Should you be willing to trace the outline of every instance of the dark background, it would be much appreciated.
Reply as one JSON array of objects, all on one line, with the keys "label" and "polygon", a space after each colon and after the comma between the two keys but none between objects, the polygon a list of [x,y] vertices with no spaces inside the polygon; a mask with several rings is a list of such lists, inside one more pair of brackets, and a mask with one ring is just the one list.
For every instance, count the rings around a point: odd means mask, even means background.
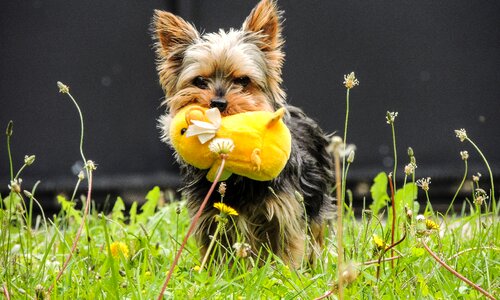
[{"label": "dark background", "polygon": [[[366,193],[372,178],[380,171],[392,172],[393,162],[391,128],[385,122],[386,111],[397,111],[396,131],[399,154],[398,176],[407,162],[406,147],[413,146],[418,164],[417,177],[432,177],[431,196],[447,201],[463,175],[463,165],[458,152],[468,149],[470,173],[482,172],[484,188],[489,181],[484,165],[476,151],[455,137],[453,129],[466,128],[469,136],[480,146],[492,166],[495,176],[500,180],[500,135],[499,131],[500,95],[500,1],[482,1],[480,5],[471,1],[280,1],[279,5],[285,12],[284,35],[287,41],[285,48],[287,59],[284,69],[284,80],[289,103],[301,107],[328,132],[337,132],[342,136],[345,114],[345,89],[342,85],[343,75],[355,70],[361,84],[352,90],[348,142],[357,145],[356,159],[349,172],[350,183],[359,199]],[[36,162],[23,173],[23,188],[29,188],[40,179],[39,194],[50,204],[55,193],[71,191],[81,164],[78,146],[80,131],[77,112],[67,96],[58,93],[56,82],[61,81],[67,84],[80,105],[85,119],[85,154],[99,165],[94,180],[96,197],[122,195],[131,200],[137,200],[155,185],[174,188],[179,185],[178,172],[170,151],[159,139],[156,119],[165,111],[160,105],[162,95],[155,69],[149,25],[154,8],[170,10],[208,32],[221,28],[239,27],[257,1],[126,1],[110,0],[104,1],[25,0],[21,1],[1,1],[0,7],[0,126],[4,129],[10,119],[15,122],[12,148],[16,170],[21,166],[25,154],[36,154]],[[3,130],[0,146],[0,190],[6,193],[9,170]]]}]

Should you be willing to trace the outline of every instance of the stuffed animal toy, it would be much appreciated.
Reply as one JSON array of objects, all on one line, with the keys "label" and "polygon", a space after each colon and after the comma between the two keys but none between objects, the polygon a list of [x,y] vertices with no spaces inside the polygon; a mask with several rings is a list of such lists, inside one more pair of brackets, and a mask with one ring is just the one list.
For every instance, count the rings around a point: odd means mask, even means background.
[{"label": "stuffed animal toy", "polygon": [[221,118],[218,108],[208,109],[193,105],[189,105],[178,112],[172,120],[170,127],[170,138],[172,146],[185,162],[199,169],[209,169],[207,179],[213,182],[221,163],[220,153],[216,152],[218,146],[222,152],[228,151],[223,174],[219,180],[226,180],[232,173],[260,181],[268,181],[277,177],[283,169],[289,159],[291,148],[291,133],[282,120],[285,112],[283,108],[275,112],[255,111],[236,114]]}]

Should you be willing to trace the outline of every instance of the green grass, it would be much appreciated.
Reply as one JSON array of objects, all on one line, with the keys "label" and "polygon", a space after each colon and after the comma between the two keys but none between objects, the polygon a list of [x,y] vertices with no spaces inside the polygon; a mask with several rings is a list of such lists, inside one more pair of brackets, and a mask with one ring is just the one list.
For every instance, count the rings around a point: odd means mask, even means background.
[{"label": "green grass", "polygon": [[[104,215],[92,210],[88,218],[83,236],[70,263],[51,294],[51,299],[153,299],[157,297],[179,244],[189,224],[189,218],[183,202],[157,205],[161,197],[160,189],[154,188],[149,194],[141,212],[130,218],[123,218],[122,202],[118,201],[112,214]],[[236,257],[235,250],[218,248],[213,260],[209,259],[208,268],[199,273],[194,269],[200,265],[201,258],[193,239],[188,243],[166,292],[168,298],[253,299],[310,299],[325,294],[336,280],[336,240],[328,238],[325,248],[316,266],[312,267],[305,264],[295,271],[276,260],[261,261],[253,254],[246,258]],[[353,263],[359,275],[344,291],[347,299],[478,299],[481,295],[444,269],[422,248],[416,224],[409,225],[408,238],[396,248],[398,257],[392,269],[390,261],[382,263],[378,281],[376,263],[363,265],[379,258],[372,236],[376,234],[389,240],[389,227],[367,211],[360,220],[355,218],[351,209],[347,208],[344,221],[344,244],[346,261]],[[27,217],[21,208],[13,212],[7,224],[8,210],[2,210],[2,239],[0,251],[3,266],[0,279],[13,299],[34,298],[38,291],[46,291],[53,282],[68,253],[79,224],[77,220],[82,214],[70,207],[58,214],[45,228],[44,219],[38,218],[31,230],[26,227]],[[497,297],[500,290],[500,270],[499,225],[486,215],[482,215],[468,204],[463,207],[467,215],[439,220],[440,232],[424,233],[424,238],[431,249],[456,270]],[[129,250],[128,255],[112,255],[109,248],[112,242],[124,242]],[[220,263],[215,256],[225,252],[230,256],[228,262]],[[11,194],[2,201],[9,202],[17,196]],[[146,206],[153,203],[153,211]],[[8,241],[4,236],[8,230]]]},{"label": "green grass", "polygon": [[[48,218],[44,215],[33,216],[33,206],[40,206],[36,196],[36,185],[32,187],[23,186],[21,179],[23,170],[34,162],[34,157],[28,156],[20,170],[13,170],[10,152],[10,141],[13,125],[9,122],[6,140],[10,163],[10,181],[0,183],[9,186],[10,194],[0,196],[0,288],[5,298],[16,299],[116,299],[154,299],[158,297],[168,271],[191,222],[184,201],[165,203],[161,189],[154,187],[145,197],[145,201],[126,208],[123,199],[117,198],[111,212],[107,214],[96,211],[93,204],[88,213],[75,208],[79,194],[71,197],[58,196],[62,208],[58,214]],[[482,182],[474,183],[475,192],[467,200],[456,197],[464,182],[456,187],[457,191],[451,201],[463,201],[462,210],[456,215],[451,210],[442,216],[433,209],[429,191],[419,189],[413,173],[406,174],[403,182],[396,182],[384,172],[374,178],[371,194],[359,216],[355,216],[350,192],[342,184],[342,197],[345,201],[342,221],[344,262],[341,268],[346,279],[343,290],[344,299],[483,299],[483,295],[440,265],[423,246],[425,245],[451,268],[496,297],[500,297],[500,226],[498,220],[498,207],[493,199],[494,191],[484,193],[480,190]],[[221,214],[217,223],[221,228],[204,268],[199,272],[202,258],[193,238],[189,239],[164,295],[168,299],[315,299],[338,287],[338,241],[335,227],[327,228],[325,246],[313,267],[304,261],[298,269],[290,268],[271,255],[265,260],[257,253],[225,249],[218,242],[224,235],[223,221],[232,222],[239,217]],[[86,185],[90,189],[89,179],[93,170],[88,166],[86,179],[82,174],[75,179],[76,185]],[[348,164],[340,174],[345,178],[353,159],[348,159]],[[80,149],[83,158],[83,117]],[[57,281],[56,279],[66,261],[67,267]],[[374,242],[374,234],[382,240],[378,245]],[[68,261],[73,243],[77,247]],[[83,194],[80,199],[85,206],[87,199]],[[81,238],[76,238],[83,223]],[[391,125],[395,144],[394,121]],[[467,158],[465,162],[465,179],[467,175]],[[488,169],[486,158],[480,153]],[[435,229],[430,221],[440,226]],[[410,161],[414,160],[412,151]]]}]

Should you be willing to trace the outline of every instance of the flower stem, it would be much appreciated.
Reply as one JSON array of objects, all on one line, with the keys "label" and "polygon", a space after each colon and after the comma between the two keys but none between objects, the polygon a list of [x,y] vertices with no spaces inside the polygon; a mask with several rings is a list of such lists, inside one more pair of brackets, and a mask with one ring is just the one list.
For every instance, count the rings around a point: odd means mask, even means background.
[{"label": "flower stem", "polygon": [[339,178],[340,170],[340,162],[339,151],[334,151],[334,157],[336,180],[336,185],[337,207],[337,243],[338,261],[337,265],[338,279],[338,299],[341,300],[343,299],[343,284],[342,279],[343,257],[343,221],[342,219],[343,215],[343,196],[341,193],[341,182],[343,185],[343,180]]},{"label": "flower stem", "polygon": [[393,180],[393,188],[396,189],[396,180],[397,162],[397,155],[396,138],[394,122],[391,122],[392,136],[393,142],[394,160]]},{"label": "flower stem", "polygon": [[221,228],[222,227],[221,222],[219,222],[214,233],[211,241],[200,266],[199,273],[201,273],[207,261],[211,251],[214,245],[219,232]]},{"label": "flower stem", "polygon": [[[392,175],[389,175],[389,183],[391,194],[392,217],[391,234],[391,245],[395,244],[394,243],[395,237],[396,212],[396,209],[394,193],[394,188],[392,180]],[[395,249],[391,248],[391,256],[394,256],[394,250]],[[392,260],[391,263],[391,268],[394,268],[394,260]]]},{"label": "flower stem", "polygon": [[[345,122],[344,126],[343,145],[343,151],[346,151],[347,147],[347,134],[349,115],[349,106],[350,108],[349,101],[350,88],[347,88],[346,93],[346,107]],[[346,157],[347,153],[344,153],[342,163],[342,183],[341,187],[342,191],[342,199],[345,200],[346,186],[346,178],[347,174],[346,161]]]},{"label": "flower stem", "polygon": [[[87,196],[83,213],[82,219],[71,248],[70,252],[57,276],[55,280],[50,287],[47,292],[50,295],[51,292],[64,272],[71,259],[76,248],[82,232],[90,206],[92,190],[92,173],[93,169],[90,165],[86,165],[86,169],[88,181],[88,187]],[[80,108],[77,102],[69,92],[69,91],[64,92],[69,96],[75,106],[77,110],[79,115],[81,128],[80,135],[80,143],[79,147],[80,153],[84,163],[86,164],[88,163],[85,157],[83,150],[84,128],[84,122],[82,113]],[[80,183],[81,179],[79,178],[77,185]],[[76,188],[73,194],[73,198],[75,196]]]},{"label": "flower stem", "polygon": [[445,217],[447,216],[449,212],[453,207],[454,202],[458,194],[462,188],[466,179],[468,172],[468,165],[467,160],[464,160],[465,166],[465,170],[464,175],[460,184],[452,199],[450,204],[446,212],[445,213]]},{"label": "flower stem", "polygon": [[76,248],[82,232],[90,206],[92,189],[92,170],[88,169],[87,171],[88,181],[88,191],[86,200],[83,214],[82,219],[71,248],[70,252],[56,278],[46,293],[50,294],[54,287],[57,282],[60,278],[64,272],[70,261]]},{"label": "flower stem", "polygon": [[178,250],[171,267],[168,273],[159,295],[157,299],[161,300],[170,280],[174,270],[177,264],[181,254],[187,242],[187,241],[195,227],[210,197],[214,190],[223,171],[226,160],[225,156],[221,154],[221,164],[214,180],[209,190],[192,221],[187,233],[186,234],[180,247]]},{"label": "flower stem", "polygon": [[483,154],[481,150],[479,148],[471,139],[467,138],[466,138],[473,146],[475,148],[482,158],[486,166],[489,173],[491,184],[491,193],[492,205],[492,209],[495,215],[496,215],[497,211],[496,210],[496,202],[494,186],[494,180],[492,172],[488,162],[486,158]]},{"label": "flower stem", "polygon": [[428,246],[422,238],[421,242],[427,252],[441,265],[455,276],[469,285],[490,299],[495,300],[495,298],[485,290],[468,279],[462,275],[452,268],[437,256]]},{"label": "flower stem", "polygon": [[80,147],[79,145],[80,150],[80,154],[82,158],[84,163],[88,162],[87,161],[84,154],[83,150],[84,132],[84,122],[82,113],[80,108],[77,102],[69,92],[67,94],[70,98],[74,104],[79,114],[80,120],[81,129],[80,140]]},{"label": "flower stem", "polygon": [[10,170],[10,178],[11,182],[14,178],[13,173],[13,165],[11,152],[10,141],[11,136],[12,134],[13,122],[11,119],[8,124],[6,133],[7,137],[7,149],[9,162]]},{"label": "flower stem", "polygon": [[3,283],[3,292],[6,300],[10,300],[10,296],[7,288],[6,283]]}]

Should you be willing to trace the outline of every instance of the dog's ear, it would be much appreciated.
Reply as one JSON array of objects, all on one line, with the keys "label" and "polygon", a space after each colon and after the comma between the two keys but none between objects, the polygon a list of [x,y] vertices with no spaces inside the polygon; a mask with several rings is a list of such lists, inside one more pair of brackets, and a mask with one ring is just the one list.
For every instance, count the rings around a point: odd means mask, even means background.
[{"label": "dog's ear", "polygon": [[283,43],[281,32],[281,18],[282,12],[278,10],[275,0],[262,0],[252,11],[243,24],[242,30],[257,33],[261,35],[262,44],[259,46],[264,50],[274,50],[280,47]]},{"label": "dog's ear", "polygon": [[192,44],[199,36],[198,31],[190,24],[183,19],[171,13],[159,10],[155,10],[153,18],[152,27],[154,37],[158,42],[156,46],[157,48],[157,54],[164,57],[180,48],[184,48],[190,44]]}]

